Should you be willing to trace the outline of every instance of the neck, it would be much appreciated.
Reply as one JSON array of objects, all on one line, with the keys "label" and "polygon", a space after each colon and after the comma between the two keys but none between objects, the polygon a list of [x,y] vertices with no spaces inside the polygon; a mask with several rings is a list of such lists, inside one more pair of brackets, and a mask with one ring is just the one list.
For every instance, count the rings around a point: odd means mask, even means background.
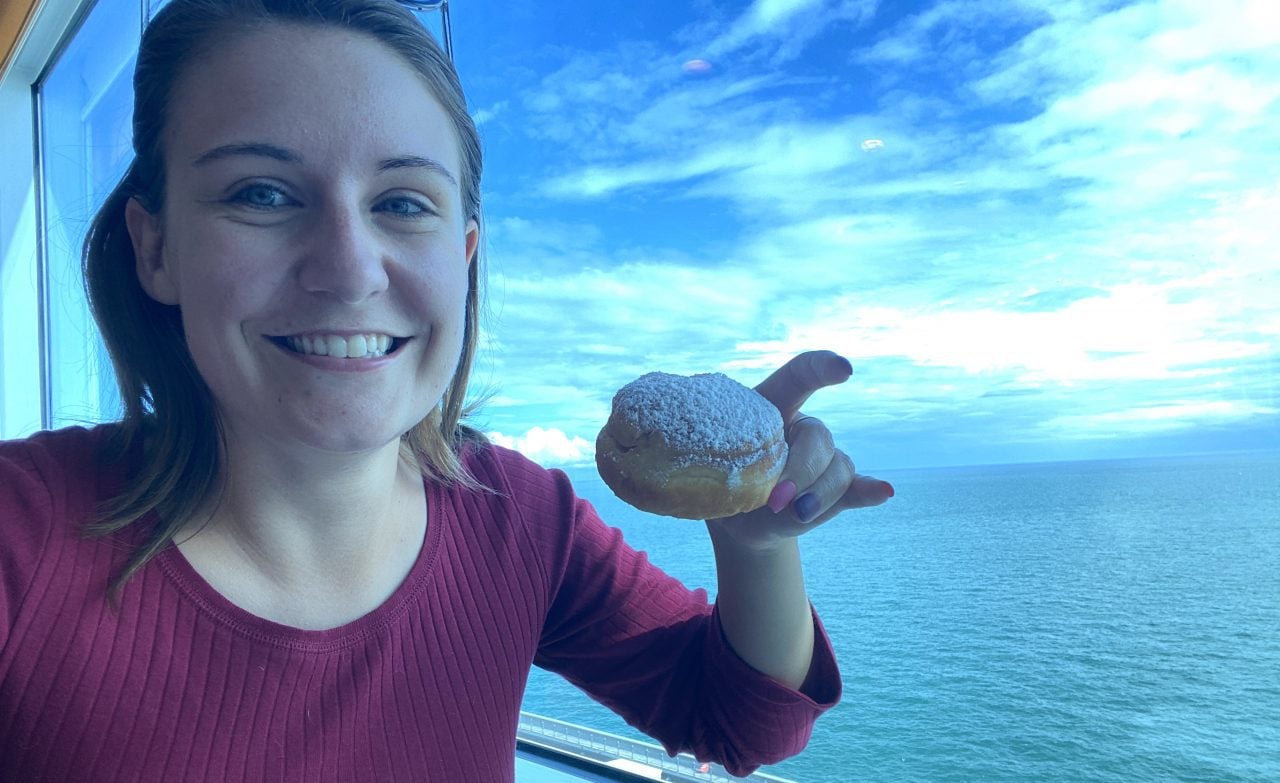
[{"label": "neck", "polygon": [[192,532],[179,538],[179,548],[201,575],[229,599],[256,614],[299,627],[331,627],[356,618],[377,607],[402,582],[415,561],[425,533],[426,513],[422,473],[400,457],[398,441],[371,452],[338,454],[279,449],[248,439],[234,439],[229,432],[220,501],[192,524]]}]

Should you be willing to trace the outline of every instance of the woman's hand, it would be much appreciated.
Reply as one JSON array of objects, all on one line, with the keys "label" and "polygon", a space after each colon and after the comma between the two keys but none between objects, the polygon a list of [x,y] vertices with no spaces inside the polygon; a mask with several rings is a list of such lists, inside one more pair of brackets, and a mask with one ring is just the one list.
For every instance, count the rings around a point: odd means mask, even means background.
[{"label": "woman's hand", "polygon": [[893,488],[886,482],[857,474],[852,460],[835,446],[830,432],[818,419],[803,415],[799,410],[811,394],[821,388],[846,382],[852,371],[849,361],[827,350],[798,354],[756,388],[782,412],[789,457],[767,506],[742,515],[707,521],[716,560],[718,586],[717,603],[725,636],[741,658],[756,669],[792,687],[799,688],[808,675],[814,652],[815,635],[796,538],[847,509],[878,505],[893,495]]},{"label": "woman's hand", "polygon": [[844,383],[853,371],[848,360],[830,351],[813,351],[797,355],[757,386],[756,390],[778,408],[782,415],[789,452],[787,462],[766,506],[749,513],[708,522],[714,536],[726,536],[739,545],[759,550],[769,549],[812,530],[845,510],[882,504],[895,494],[888,482],[857,474],[852,459],[835,445],[830,431],[819,419],[802,414],[801,407],[814,392],[824,387]]}]

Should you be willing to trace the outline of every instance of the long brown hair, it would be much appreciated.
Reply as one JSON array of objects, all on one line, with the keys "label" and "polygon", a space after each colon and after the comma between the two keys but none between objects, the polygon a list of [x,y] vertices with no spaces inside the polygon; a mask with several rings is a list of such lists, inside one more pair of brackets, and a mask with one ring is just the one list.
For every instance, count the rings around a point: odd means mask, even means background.
[{"label": "long brown hair", "polygon": [[[113,594],[171,540],[178,529],[220,491],[222,436],[212,396],[188,350],[178,308],[156,302],[140,287],[135,270],[135,257],[123,214],[128,200],[135,197],[148,212],[160,214],[165,203],[164,135],[176,83],[202,55],[244,29],[274,23],[339,27],[371,36],[400,56],[417,71],[454,124],[461,153],[461,193],[464,217],[483,227],[480,198],[481,146],[455,71],[448,57],[410,12],[390,0],[172,0],[161,9],[143,33],[134,76],[133,162],[95,217],[85,242],[84,273],[90,304],[112,360],[123,401],[124,417],[102,458],[113,463],[140,454],[122,492],[104,503],[89,531],[102,535],[128,527],[154,510],[160,520],[139,545],[111,587]],[[402,456],[415,461],[425,475],[437,481],[473,484],[458,455],[463,443],[484,440],[480,433],[462,424],[468,380],[477,349],[484,241],[469,267],[463,345],[457,368],[437,408],[402,437]]]}]

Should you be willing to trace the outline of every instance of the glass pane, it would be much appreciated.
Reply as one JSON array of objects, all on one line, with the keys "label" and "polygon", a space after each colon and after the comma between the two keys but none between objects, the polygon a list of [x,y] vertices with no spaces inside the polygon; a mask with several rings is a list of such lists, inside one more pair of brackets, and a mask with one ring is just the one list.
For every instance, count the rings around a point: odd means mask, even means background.
[{"label": "glass pane", "polygon": [[[0,160],[5,181],[0,186],[0,256],[0,438],[22,436],[40,429],[42,423],[41,360],[38,336],[40,329],[38,254],[35,232],[29,229],[35,219],[36,190],[33,177],[32,150],[18,150],[13,160]],[[31,136],[31,104],[25,100],[16,105],[11,116],[3,116],[4,110],[0,108],[0,134],[13,133],[9,138],[29,140]]]},{"label": "glass pane", "polygon": [[52,426],[109,419],[120,415],[120,403],[109,360],[88,308],[81,277],[81,247],[94,212],[125,171],[131,158],[132,69],[140,32],[139,0],[100,0],[40,87],[44,187],[43,206],[48,318],[48,349]]},{"label": "glass pane", "polygon": [[[1274,3],[1092,2],[1021,3],[889,2],[608,3],[467,1],[452,5],[456,60],[484,141],[492,338],[476,386],[489,393],[481,422],[496,441],[568,470],[577,488],[654,561],[692,585],[715,586],[714,565],[699,530],[639,513],[615,499],[595,474],[592,448],[618,387],[650,369],[683,374],[720,370],[752,384],[800,349],[831,348],[853,361],[852,379],[814,394],[805,410],[824,420],[863,471],[893,480],[899,495],[883,507],[850,513],[803,538],[809,589],[843,662],[846,699],[817,724],[807,751],[776,769],[794,780],[1280,779],[1280,690],[1254,687],[1279,666],[1280,554],[1280,219],[1280,33]],[[626,735],[629,727],[557,678],[534,673],[526,708]]]}]

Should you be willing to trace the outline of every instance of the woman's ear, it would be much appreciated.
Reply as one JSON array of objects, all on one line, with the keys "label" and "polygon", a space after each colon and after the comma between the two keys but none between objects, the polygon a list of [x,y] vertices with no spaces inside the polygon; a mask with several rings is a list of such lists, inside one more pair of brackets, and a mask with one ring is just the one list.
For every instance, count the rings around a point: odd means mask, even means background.
[{"label": "woman's ear", "polygon": [[478,223],[476,219],[472,218],[467,221],[465,228],[465,243],[466,259],[468,267],[474,261],[480,237],[480,233]]},{"label": "woman's ear", "polygon": [[148,212],[136,198],[130,198],[125,205],[125,221],[134,248],[136,274],[143,290],[157,302],[170,305],[178,304],[177,288],[163,258],[163,241],[159,215]]}]

